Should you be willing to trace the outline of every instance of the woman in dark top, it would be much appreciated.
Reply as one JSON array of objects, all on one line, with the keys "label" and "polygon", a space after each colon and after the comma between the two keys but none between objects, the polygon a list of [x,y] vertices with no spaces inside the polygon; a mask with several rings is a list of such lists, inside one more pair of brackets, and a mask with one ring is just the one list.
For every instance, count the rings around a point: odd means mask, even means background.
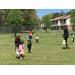
[{"label": "woman in dark top", "polygon": [[66,43],[66,49],[69,48],[67,42],[68,36],[69,38],[68,31],[68,30],[65,26],[64,31],[63,38],[65,39]]}]

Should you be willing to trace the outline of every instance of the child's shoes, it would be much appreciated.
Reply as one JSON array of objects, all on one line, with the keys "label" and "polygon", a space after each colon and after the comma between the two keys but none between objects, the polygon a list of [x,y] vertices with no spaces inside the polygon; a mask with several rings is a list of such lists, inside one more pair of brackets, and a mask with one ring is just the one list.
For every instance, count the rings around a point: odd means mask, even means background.
[{"label": "child's shoes", "polygon": [[24,59],[22,57],[18,60],[21,61],[21,59]]}]

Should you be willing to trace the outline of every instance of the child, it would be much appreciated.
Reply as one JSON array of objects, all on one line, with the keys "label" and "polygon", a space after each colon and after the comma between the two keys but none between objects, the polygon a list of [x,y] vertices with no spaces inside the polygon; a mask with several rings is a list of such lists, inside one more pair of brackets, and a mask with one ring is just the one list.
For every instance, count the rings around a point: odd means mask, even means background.
[{"label": "child", "polygon": [[39,38],[37,34],[36,37],[36,43],[38,43]]},{"label": "child", "polygon": [[28,44],[27,45],[29,53],[30,55],[31,51],[30,53],[31,47],[32,45],[30,40],[28,40]]},{"label": "child", "polygon": [[63,39],[62,45],[66,45],[65,39]]},{"label": "child", "polygon": [[72,37],[74,43],[74,34],[72,34]]},{"label": "child", "polygon": [[19,60],[23,59],[24,49],[24,48],[20,41],[18,43],[18,48],[20,59]]},{"label": "child", "polygon": [[23,39],[20,38],[20,36],[16,36],[15,39],[15,50],[17,55],[16,58],[20,57],[19,56],[19,53],[17,47],[18,49],[18,42],[20,41],[24,48],[24,43]]},{"label": "child", "polygon": [[32,40],[32,38],[33,32],[31,28],[30,31],[28,33],[30,41]]}]

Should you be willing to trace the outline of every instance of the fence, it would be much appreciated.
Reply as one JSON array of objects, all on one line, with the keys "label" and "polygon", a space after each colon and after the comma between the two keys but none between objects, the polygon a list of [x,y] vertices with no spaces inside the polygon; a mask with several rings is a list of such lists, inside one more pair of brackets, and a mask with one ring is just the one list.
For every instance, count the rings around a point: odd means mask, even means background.
[{"label": "fence", "polygon": [[[46,31],[42,31],[46,29],[43,27],[42,29],[41,26],[37,27],[31,26],[0,26],[0,34],[10,34],[10,38],[12,35],[12,34],[17,33],[24,33],[25,38],[27,33],[28,35],[28,32],[31,28],[35,34],[36,33],[38,32],[38,34],[41,38],[41,34]],[[59,31],[59,30],[55,30],[56,36],[57,38]],[[54,33],[53,29],[52,31],[51,29],[52,33]],[[49,30],[48,30],[49,32],[51,31]],[[63,33],[62,30],[61,33]],[[14,34],[14,36],[15,36],[15,35]]]},{"label": "fence", "polygon": [[37,31],[39,31],[42,29],[40,27],[28,26],[0,26],[0,34],[10,34],[10,36],[11,38],[11,34],[22,33],[26,33],[24,34],[28,33],[28,32],[31,28],[35,33],[37,29]]}]

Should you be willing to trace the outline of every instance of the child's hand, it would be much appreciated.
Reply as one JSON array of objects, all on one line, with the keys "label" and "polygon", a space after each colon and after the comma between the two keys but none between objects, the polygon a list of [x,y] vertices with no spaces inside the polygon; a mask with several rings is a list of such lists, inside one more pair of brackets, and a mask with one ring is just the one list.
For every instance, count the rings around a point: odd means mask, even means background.
[{"label": "child's hand", "polygon": [[62,33],[61,35],[63,35]]}]

